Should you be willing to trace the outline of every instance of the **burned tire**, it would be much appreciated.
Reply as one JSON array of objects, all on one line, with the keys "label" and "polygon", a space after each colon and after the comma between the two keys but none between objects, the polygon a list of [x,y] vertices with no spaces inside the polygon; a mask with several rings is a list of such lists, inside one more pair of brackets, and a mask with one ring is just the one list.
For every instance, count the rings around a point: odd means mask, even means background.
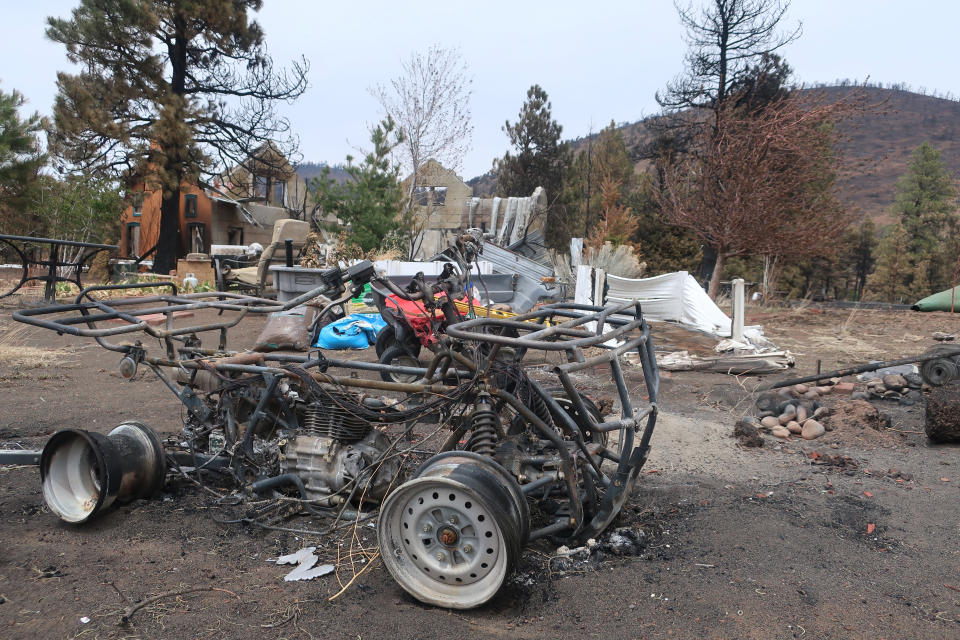
[{"label": "burned tire", "polygon": [[[573,402],[567,395],[563,389],[549,389],[550,394],[571,417],[578,418],[578,412]],[[581,392],[577,392],[581,399],[587,412],[587,420],[592,423],[598,424],[603,422],[603,417],[597,405],[587,396]],[[608,439],[608,434],[605,432],[598,432],[590,430],[583,430],[584,440],[588,443],[592,442],[606,446]]]},{"label": "burned tire", "polygon": [[[578,413],[576,407],[563,388],[559,387],[550,387],[545,390],[561,407],[565,412],[576,420]],[[588,414],[587,420],[593,424],[603,423],[603,417],[597,405],[584,393],[577,392]],[[604,432],[598,432],[581,428],[585,443],[595,443],[606,447],[608,440],[608,434]],[[525,420],[520,416],[515,416],[510,427],[510,434],[520,433],[526,426]]]},{"label": "burned tire", "polygon": [[[945,356],[934,360],[928,360],[921,365],[920,371],[923,381],[932,386],[942,386],[960,377],[960,368],[958,364],[960,356]],[[955,352],[958,347],[951,345],[938,345],[928,350],[927,354],[932,355]]]},{"label": "burned tire", "polygon": [[431,605],[457,609],[468,609],[482,605],[496,594],[516,565],[529,534],[529,513],[526,501],[516,481],[495,462],[486,457],[468,452],[449,452],[432,457],[422,466],[415,477],[387,496],[382,506],[377,527],[381,555],[388,570],[400,586],[416,599]]}]

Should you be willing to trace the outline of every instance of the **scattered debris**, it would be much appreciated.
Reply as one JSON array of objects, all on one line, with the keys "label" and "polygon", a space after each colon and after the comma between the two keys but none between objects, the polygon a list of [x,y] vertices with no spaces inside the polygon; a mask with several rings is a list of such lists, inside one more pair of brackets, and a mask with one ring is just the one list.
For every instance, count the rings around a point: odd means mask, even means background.
[{"label": "scattered debris", "polygon": [[814,451],[808,454],[812,465],[835,467],[841,469],[848,469],[852,470],[858,468],[858,463],[851,457],[847,455],[839,455],[823,454],[817,451]]},{"label": "scattered debris", "polygon": [[315,566],[319,559],[315,552],[317,547],[311,546],[300,549],[294,553],[279,557],[272,561],[277,565],[288,564],[296,564],[297,566],[289,573],[284,577],[284,581],[296,581],[309,580],[332,573],[335,569],[334,565],[326,564]]},{"label": "scattered debris", "polygon": [[659,355],[658,364],[661,369],[671,371],[710,371],[729,374],[758,374],[771,373],[788,369],[794,365],[795,359],[789,351],[778,351],[759,353],[734,354],[706,357],[691,355],[685,350]]},{"label": "scattered debris", "polygon": [[868,398],[898,401],[903,405],[910,406],[922,399],[921,391],[923,383],[919,374],[911,372],[906,374],[894,373],[889,373],[880,377],[874,377],[866,381]]}]

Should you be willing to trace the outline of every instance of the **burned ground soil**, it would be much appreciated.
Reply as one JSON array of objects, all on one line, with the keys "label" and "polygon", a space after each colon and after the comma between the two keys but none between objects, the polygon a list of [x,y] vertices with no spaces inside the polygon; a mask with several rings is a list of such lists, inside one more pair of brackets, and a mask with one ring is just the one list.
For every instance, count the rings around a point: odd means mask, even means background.
[{"label": "burned ground soil", "polygon": [[[588,548],[565,550],[544,540],[528,547],[510,583],[486,606],[473,611],[448,611],[421,605],[398,588],[380,563],[357,551],[375,548],[376,533],[368,521],[318,537],[315,524],[302,517],[276,520],[279,531],[242,523],[248,506],[217,503],[217,488],[173,480],[158,497],[119,507],[86,526],[65,525],[45,507],[36,467],[0,468],[0,637],[9,638],[528,638],[957,638],[960,629],[960,445],[930,443],[923,432],[924,404],[871,403],[888,419],[879,428],[843,423],[821,439],[780,441],[764,434],[762,447],[744,448],[731,436],[738,420],[752,411],[751,391],[761,380],[713,373],[663,373],[660,417],[638,490],[609,531]],[[105,432],[125,419],[141,419],[168,437],[182,427],[179,401],[147,371],[128,383],[117,374],[117,357],[89,341],[21,327],[0,309],[0,446],[38,448],[59,428],[80,428]],[[797,369],[779,377],[812,373],[819,359],[824,370],[923,352],[933,331],[960,333],[960,320],[947,314],[807,309],[753,309],[747,323],[762,324],[774,342],[798,355]],[[337,572],[307,582],[283,582],[288,570],[266,560],[313,545],[322,561],[337,564]],[[576,380],[594,398],[610,397],[609,379],[587,373]],[[252,318],[230,337],[233,348],[251,344],[263,322]],[[682,333],[654,326],[654,339],[673,348],[689,348]],[[642,381],[638,370],[628,372],[629,383],[641,393]]]}]

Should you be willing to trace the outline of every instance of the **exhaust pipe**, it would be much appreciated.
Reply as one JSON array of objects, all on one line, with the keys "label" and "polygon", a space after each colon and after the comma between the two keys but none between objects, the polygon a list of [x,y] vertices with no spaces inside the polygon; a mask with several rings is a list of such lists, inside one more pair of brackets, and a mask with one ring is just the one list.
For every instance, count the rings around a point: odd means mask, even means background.
[{"label": "exhaust pipe", "polygon": [[41,454],[40,472],[44,497],[48,507],[63,520],[72,523],[84,523],[116,503],[120,504],[151,496],[163,486],[166,472],[166,460],[160,437],[142,422],[124,422],[106,435],[77,429],[68,429],[57,432],[48,440]]}]

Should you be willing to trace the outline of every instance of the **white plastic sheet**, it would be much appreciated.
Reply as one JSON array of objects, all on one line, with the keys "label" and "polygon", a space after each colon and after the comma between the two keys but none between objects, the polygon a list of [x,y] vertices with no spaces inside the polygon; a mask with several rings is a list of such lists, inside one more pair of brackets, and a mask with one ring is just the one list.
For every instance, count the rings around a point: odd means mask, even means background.
[{"label": "white plastic sheet", "polygon": [[648,278],[634,279],[607,274],[608,293],[606,299],[618,302],[639,299],[645,317],[650,320],[672,321],[720,336],[731,336],[731,320],[710,298],[694,277],[685,271],[681,271]]}]

